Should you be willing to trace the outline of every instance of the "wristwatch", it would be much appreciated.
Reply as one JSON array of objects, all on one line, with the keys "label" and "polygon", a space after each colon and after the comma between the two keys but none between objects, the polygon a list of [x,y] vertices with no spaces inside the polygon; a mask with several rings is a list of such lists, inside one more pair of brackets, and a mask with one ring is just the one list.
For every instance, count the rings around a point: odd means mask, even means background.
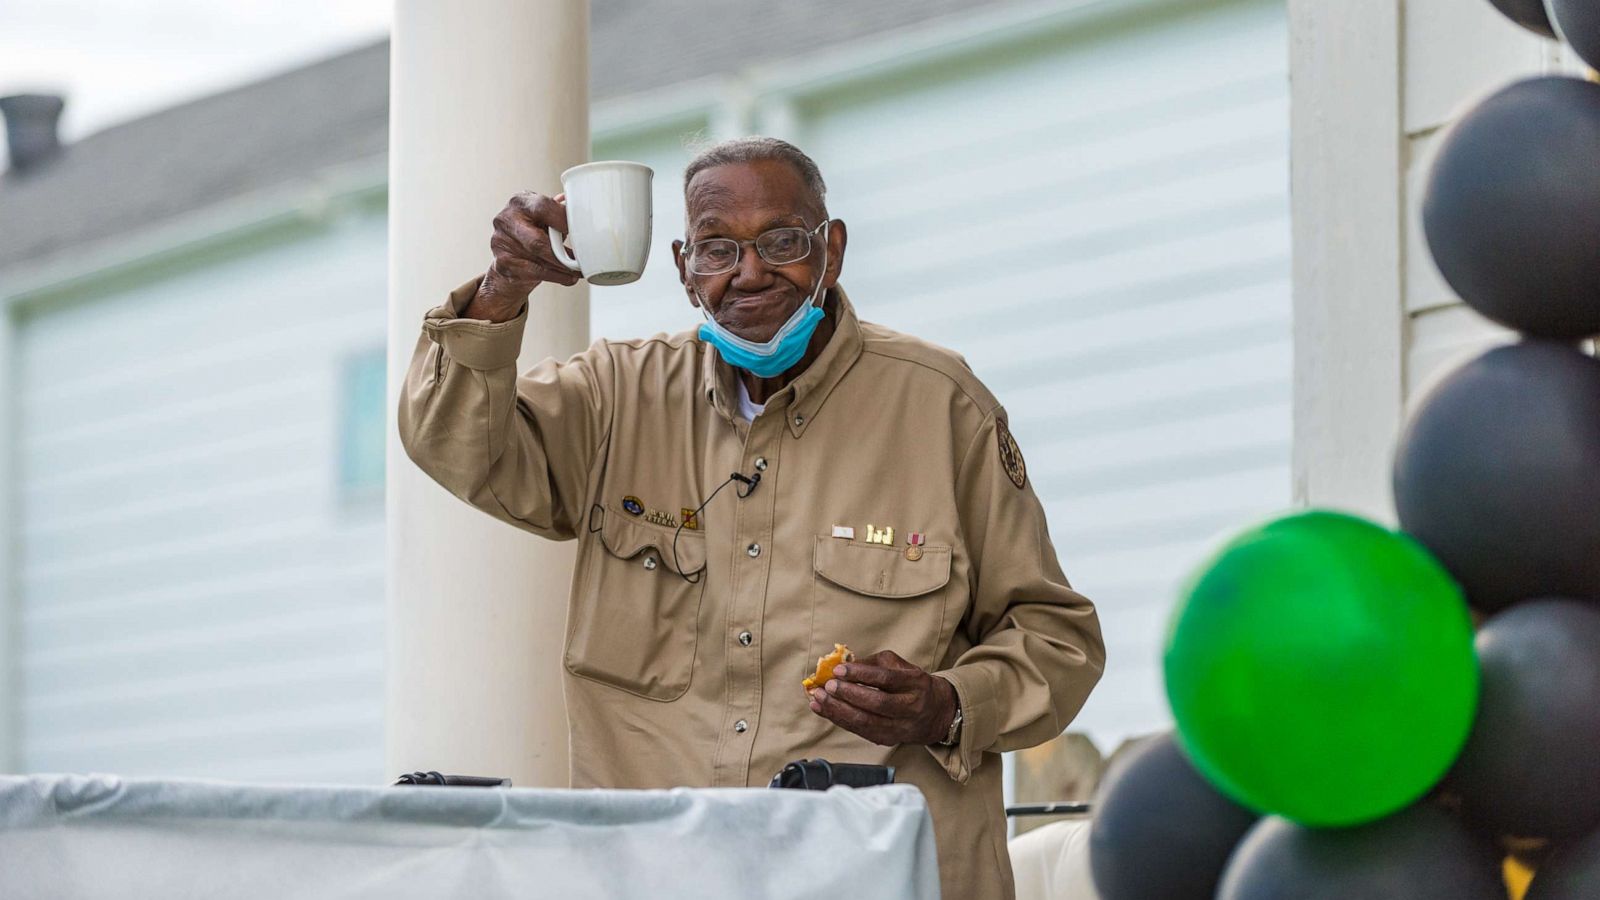
[{"label": "wristwatch", "polygon": [[937,746],[952,747],[959,743],[963,722],[963,712],[958,702],[956,711],[944,740],[938,743]]}]

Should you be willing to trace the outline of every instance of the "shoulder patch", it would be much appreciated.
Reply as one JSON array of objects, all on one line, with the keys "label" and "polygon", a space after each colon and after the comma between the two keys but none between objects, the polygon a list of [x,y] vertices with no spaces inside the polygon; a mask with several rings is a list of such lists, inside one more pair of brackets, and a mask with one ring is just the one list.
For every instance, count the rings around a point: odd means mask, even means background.
[{"label": "shoulder patch", "polygon": [[996,432],[999,454],[1002,465],[1010,479],[1019,490],[1026,485],[1026,465],[1019,446],[1010,431],[1004,419],[996,418]]}]

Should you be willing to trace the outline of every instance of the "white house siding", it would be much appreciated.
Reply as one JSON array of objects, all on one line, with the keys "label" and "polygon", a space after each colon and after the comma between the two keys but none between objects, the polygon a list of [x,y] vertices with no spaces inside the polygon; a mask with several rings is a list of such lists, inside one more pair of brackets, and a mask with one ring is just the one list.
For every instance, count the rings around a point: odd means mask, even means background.
[{"label": "white house siding", "polygon": [[1164,623],[1182,578],[1217,536],[1286,506],[1289,501],[1291,343],[1287,187],[1287,56],[1285,15],[1278,2],[1192,3],[1159,17],[1131,17],[979,61],[944,63],[887,83],[800,103],[798,140],[818,161],[829,183],[830,212],[849,223],[851,242],[843,279],[863,316],[958,350],[1006,405],[1069,578],[1100,606],[1110,659],[1103,683],[1075,725],[1106,743],[1168,722],[1158,661]]},{"label": "white house siding", "polygon": [[360,467],[340,469],[351,381],[363,360],[376,361],[381,387],[386,223],[378,211],[350,218],[305,236],[143,283],[44,307],[24,318],[17,329],[17,420],[20,763],[24,771],[90,771],[261,779],[372,782],[382,777],[383,517],[380,469],[376,493],[348,479],[372,480]]}]

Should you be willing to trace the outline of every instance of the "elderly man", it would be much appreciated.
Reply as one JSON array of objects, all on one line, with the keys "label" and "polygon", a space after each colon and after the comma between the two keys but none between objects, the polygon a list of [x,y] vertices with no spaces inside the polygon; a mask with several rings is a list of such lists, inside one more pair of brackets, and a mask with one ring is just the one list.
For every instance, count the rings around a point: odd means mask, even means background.
[{"label": "elderly man", "polygon": [[[945,897],[1011,897],[999,753],[1053,739],[1071,721],[1103,671],[1104,649],[1094,608],[1062,574],[1003,408],[955,353],[861,320],[838,283],[848,241],[845,223],[827,216],[823,179],[810,158],[782,140],[748,137],[701,152],[685,171],[687,241],[674,241],[673,256],[688,300],[707,320],[697,331],[633,340],[602,340],[568,361],[547,360],[520,376],[515,372],[528,293],[543,281],[571,286],[578,277],[554,258],[545,229],[568,227],[560,198],[520,194],[495,218],[491,268],[428,314],[401,396],[400,431],[410,457],[448,490],[485,512],[543,537],[580,542],[570,599],[564,660],[575,787],[759,786],[799,756],[891,765],[926,795],[933,816]],[[837,642],[864,653],[809,693],[800,684]]]}]

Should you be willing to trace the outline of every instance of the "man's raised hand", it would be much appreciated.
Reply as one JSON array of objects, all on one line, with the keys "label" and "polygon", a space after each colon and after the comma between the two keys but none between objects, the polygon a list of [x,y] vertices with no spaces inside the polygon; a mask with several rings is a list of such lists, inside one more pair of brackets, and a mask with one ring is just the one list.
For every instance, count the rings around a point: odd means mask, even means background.
[{"label": "man's raised hand", "polygon": [[568,228],[564,196],[549,197],[532,191],[514,195],[494,219],[490,247],[494,258],[475,297],[462,312],[463,317],[500,322],[516,318],[532,289],[547,281],[569,286],[576,284],[582,276],[559,261],[552,250],[548,230],[552,226],[564,235]]}]

